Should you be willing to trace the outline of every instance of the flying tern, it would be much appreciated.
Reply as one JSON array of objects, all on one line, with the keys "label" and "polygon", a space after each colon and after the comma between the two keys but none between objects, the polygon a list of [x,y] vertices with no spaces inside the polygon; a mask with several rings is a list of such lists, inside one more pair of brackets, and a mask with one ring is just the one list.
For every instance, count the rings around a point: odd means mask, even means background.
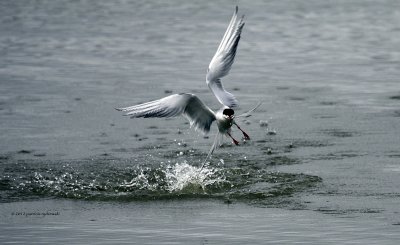
[{"label": "flying tern", "polygon": [[[219,144],[223,135],[230,137],[235,145],[239,145],[239,141],[234,138],[231,133],[231,127],[234,125],[242,132],[245,140],[250,140],[249,135],[241,129],[235,121],[234,108],[238,106],[238,102],[234,95],[226,91],[220,79],[228,74],[233,64],[242,30],[245,24],[243,20],[244,16],[238,19],[238,8],[237,6],[220,44],[208,67],[206,78],[206,83],[217,99],[223,106],[223,107],[216,112],[213,111],[200,100],[196,95],[188,93],[183,93],[175,94],[156,100],[145,103],[127,107],[119,108],[115,110],[126,112],[125,116],[129,116],[132,118],[173,117],[182,115],[188,119],[192,127],[206,134],[210,131],[211,124],[216,121],[218,129],[213,145],[208,155],[207,159]],[[260,104],[248,112],[236,117],[245,116],[249,116]]]}]

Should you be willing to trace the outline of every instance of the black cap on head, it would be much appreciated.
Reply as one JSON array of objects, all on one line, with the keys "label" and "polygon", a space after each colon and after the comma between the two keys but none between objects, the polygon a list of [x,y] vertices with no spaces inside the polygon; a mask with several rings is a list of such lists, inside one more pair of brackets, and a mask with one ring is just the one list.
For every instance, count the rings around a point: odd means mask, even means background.
[{"label": "black cap on head", "polygon": [[234,110],[229,108],[225,109],[223,111],[224,116],[225,115],[230,116],[234,115]]}]

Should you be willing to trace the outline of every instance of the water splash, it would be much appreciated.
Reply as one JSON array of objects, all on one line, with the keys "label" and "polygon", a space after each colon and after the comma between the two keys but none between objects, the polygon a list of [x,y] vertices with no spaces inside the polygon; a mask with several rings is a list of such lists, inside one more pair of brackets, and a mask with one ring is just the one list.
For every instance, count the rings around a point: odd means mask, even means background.
[{"label": "water splash", "polygon": [[217,167],[211,167],[207,165],[201,167],[192,166],[186,160],[184,161],[173,165],[169,164],[165,166],[163,165],[155,169],[138,167],[136,175],[129,182],[125,180],[121,187],[129,188],[133,188],[141,190],[155,191],[173,193],[193,193],[191,194],[200,193],[206,193],[209,186],[214,186],[220,183],[226,182],[222,169]]},{"label": "water splash", "polygon": [[226,164],[222,159],[218,162],[207,163],[203,166],[195,166],[188,160],[173,163],[169,161],[166,163],[133,165],[131,161],[88,160],[65,163],[55,162],[48,163],[27,161],[16,164],[11,162],[2,165],[4,174],[0,175],[0,200],[9,201],[46,197],[79,199],[105,201],[125,201],[193,198],[214,198],[226,200],[239,200],[269,204],[275,204],[280,197],[286,197],[305,189],[311,188],[317,183],[321,181],[319,177],[300,174],[292,174],[276,172],[271,172],[260,163],[247,161],[239,167],[233,166],[229,160]]},{"label": "water splash", "polygon": [[217,168],[211,168],[207,165],[200,167],[193,166],[188,164],[186,160],[182,163],[177,163],[172,166],[168,165],[166,172],[166,177],[167,187],[168,191],[173,192],[181,191],[184,192],[205,192],[207,187],[219,183],[226,182],[225,176],[223,174],[219,174],[221,169]]}]

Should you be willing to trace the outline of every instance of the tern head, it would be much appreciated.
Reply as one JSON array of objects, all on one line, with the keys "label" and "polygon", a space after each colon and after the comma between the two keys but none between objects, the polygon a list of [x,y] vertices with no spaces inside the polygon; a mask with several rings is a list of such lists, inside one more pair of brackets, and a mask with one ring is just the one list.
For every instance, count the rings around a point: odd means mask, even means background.
[{"label": "tern head", "polygon": [[227,118],[233,119],[234,117],[234,110],[230,108],[225,109],[223,111],[223,115]]}]

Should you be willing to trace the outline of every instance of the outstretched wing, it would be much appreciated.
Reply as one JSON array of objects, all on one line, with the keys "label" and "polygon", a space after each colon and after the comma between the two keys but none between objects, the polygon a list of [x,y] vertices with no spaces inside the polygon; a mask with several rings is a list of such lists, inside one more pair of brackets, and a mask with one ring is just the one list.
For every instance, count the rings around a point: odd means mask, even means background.
[{"label": "outstretched wing", "polygon": [[211,61],[209,65],[207,74],[206,79],[207,84],[218,100],[222,104],[231,108],[238,106],[238,102],[234,95],[226,91],[222,85],[221,78],[228,74],[234,61],[242,29],[244,25],[243,16],[237,21],[237,16],[238,8],[237,5],[229,25],[219,46],[217,51]]},{"label": "outstretched wing", "polygon": [[168,96],[161,99],[152,101],[145,103],[133,106],[122,108],[116,108],[116,110],[121,111],[128,112],[124,115],[133,118],[137,118],[142,117],[146,118],[155,117],[172,117],[182,115],[186,117],[190,122],[191,127],[194,126],[196,130],[199,129],[204,133],[208,133],[210,129],[212,122],[216,119],[213,111],[204,104],[198,97],[193,94],[183,93]]}]

